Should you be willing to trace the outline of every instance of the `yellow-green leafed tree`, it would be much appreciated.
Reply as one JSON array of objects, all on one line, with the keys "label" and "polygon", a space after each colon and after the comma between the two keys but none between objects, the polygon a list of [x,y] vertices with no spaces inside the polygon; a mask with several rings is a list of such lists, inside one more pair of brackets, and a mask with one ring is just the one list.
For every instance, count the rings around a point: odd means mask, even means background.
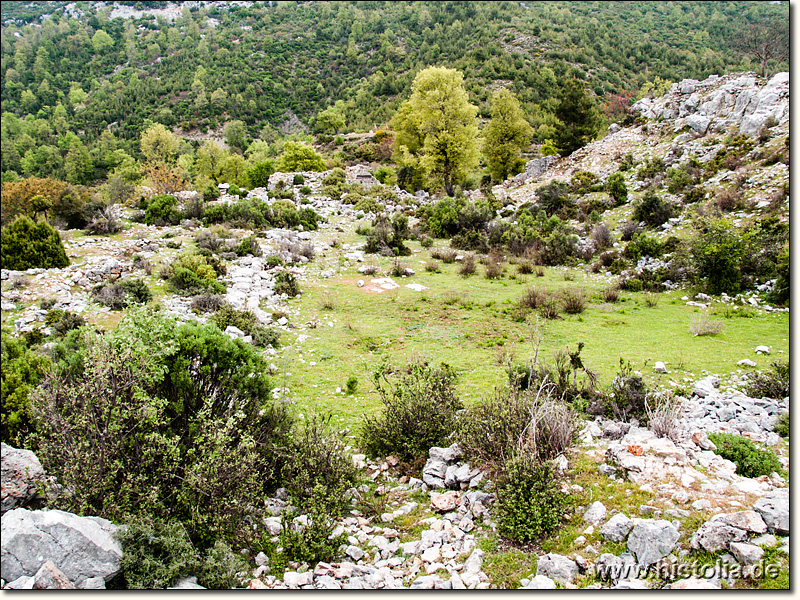
[{"label": "yellow-green leafed tree", "polygon": [[162,163],[174,165],[179,151],[179,141],[177,137],[162,124],[154,124],[142,132],[140,140],[140,148],[146,162],[151,163]]},{"label": "yellow-green leafed tree", "polygon": [[524,117],[520,104],[516,97],[507,88],[495,92],[492,97],[492,117],[484,133],[484,142],[483,151],[488,161],[488,165],[493,178],[500,182],[517,173],[521,162],[521,153],[530,143],[533,130]]},{"label": "yellow-green leafed tree", "polygon": [[412,85],[412,95],[399,109],[392,120],[392,126],[397,134],[397,157],[414,157],[427,175],[443,184],[447,194],[453,197],[455,184],[478,164],[478,140],[477,107],[469,103],[467,93],[463,85],[463,75],[458,71],[441,67],[429,67],[418,73]]}]

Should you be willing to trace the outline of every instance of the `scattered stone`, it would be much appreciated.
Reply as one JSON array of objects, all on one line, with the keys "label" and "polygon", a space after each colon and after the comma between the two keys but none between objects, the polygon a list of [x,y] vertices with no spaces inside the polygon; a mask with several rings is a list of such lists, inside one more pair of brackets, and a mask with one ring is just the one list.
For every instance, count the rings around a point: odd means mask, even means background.
[{"label": "scattered stone", "polygon": [[767,526],[770,532],[779,535],[789,535],[789,489],[783,488],[771,492],[762,498],[756,501],[753,508],[760,514]]},{"label": "scattered stone", "polygon": [[601,523],[606,520],[607,511],[606,507],[599,501],[594,501],[586,510],[583,515],[583,520],[586,522],[591,523],[596,525]]},{"label": "scattered stone", "polygon": [[708,520],[693,535],[690,542],[691,548],[698,550],[702,549],[712,553],[721,550],[727,550],[731,542],[742,542],[747,540],[747,532],[741,529],[726,524],[720,521],[716,521]]},{"label": "scattered stone", "polygon": [[721,589],[719,582],[719,580],[712,580],[693,577],[682,579],[665,586],[666,589],[678,590],[685,589],[703,589],[716,590]]},{"label": "scattered stone", "polygon": [[2,442],[0,453],[2,465],[1,469],[0,510],[3,514],[16,507],[25,506],[38,497],[37,487],[44,478],[44,471],[38,459],[32,451],[14,448]]},{"label": "scattered stone", "polygon": [[617,513],[607,522],[603,526],[600,531],[601,536],[605,539],[617,542],[625,540],[634,525],[632,520],[622,513]]},{"label": "scattered stone", "polygon": [[455,491],[450,491],[431,498],[431,508],[436,512],[444,513],[454,510],[458,504],[459,493]]},{"label": "scattered stone", "polygon": [[578,566],[575,561],[561,555],[552,553],[548,553],[539,559],[537,566],[537,575],[543,575],[553,580],[563,583],[572,582],[577,576],[579,572]]},{"label": "scattered stone", "polygon": [[773,535],[769,534],[765,534],[751,540],[750,543],[756,546],[765,547],[772,547],[777,546],[778,542],[777,538]]},{"label": "scattered stone", "polygon": [[638,564],[649,565],[657,562],[672,552],[680,536],[679,532],[671,522],[664,520],[654,520],[634,519],[634,526],[628,537],[627,544],[628,550],[635,554]]},{"label": "scattered stone", "polygon": [[75,589],[73,583],[54,565],[52,561],[48,559],[44,563],[36,573],[34,577],[33,589],[45,590],[52,589]]},{"label": "scattered stone", "polygon": [[731,513],[718,514],[711,518],[712,522],[720,522],[752,533],[763,534],[767,532],[767,526],[758,512],[750,510],[748,511],[742,511]]},{"label": "scattered stone", "polygon": [[208,589],[204,587],[199,585],[195,576],[191,576],[180,579],[176,582],[174,586],[166,588],[172,590],[187,590]]},{"label": "scattered stone", "polygon": [[527,585],[521,587],[525,589],[544,590],[552,590],[556,589],[556,585],[554,581],[550,578],[546,576],[537,574],[537,575],[533,577]]},{"label": "scattered stone", "polygon": [[121,547],[115,536],[118,527],[109,521],[96,517],[82,517],[59,510],[35,511],[17,508],[5,513],[2,517],[2,547],[0,565],[0,576],[7,581],[12,581],[20,577],[34,575],[48,559],[79,589],[87,578],[102,577],[107,583],[120,571]]},{"label": "scattered stone", "polygon": [[755,545],[745,543],[733,542],[730,545],[730,550],[738,562],[744,565],[749,565],[756,564],[762,557],[764,553],[763,549]]}]

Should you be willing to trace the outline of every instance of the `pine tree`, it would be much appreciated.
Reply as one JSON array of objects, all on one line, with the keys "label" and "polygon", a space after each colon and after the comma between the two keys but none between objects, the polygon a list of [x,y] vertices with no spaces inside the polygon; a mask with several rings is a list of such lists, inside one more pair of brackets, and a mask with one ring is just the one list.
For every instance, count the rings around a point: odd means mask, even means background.
[{"label": "pine tree", "polygon": [[565,85],[560,95],[559,103],[555,111],[555,116],[562,122],[558,128],[555,141],[562,155],[566,156],[590,142],[597,132],[598,118],[597,112],[591,98],[585,90],[584,84],[577,79],[573,79]]}]

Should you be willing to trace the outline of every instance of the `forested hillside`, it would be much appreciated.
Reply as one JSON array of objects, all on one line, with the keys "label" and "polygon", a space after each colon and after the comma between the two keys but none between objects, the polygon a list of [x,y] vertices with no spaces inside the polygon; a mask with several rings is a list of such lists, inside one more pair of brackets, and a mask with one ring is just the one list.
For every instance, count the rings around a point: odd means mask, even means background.
[{"label": "forested hillside", "polygon": [[789,589],[790,429],[790,98],[788,5],[780,2],[260,2],[2,2],[2,201],[0,208],[0,452],[2,456],[0,589]]},{"label": "forested hillside", "polygon": [[[2,173],[5,181],[20,176],[46,176],[82,184],[104,179],[127,155],[140,159],[138,139],[148,120],[199,133],[209,130],[219,133],[226,122],[243,121],[249,139],[275,140],[282,132],[334,132],[318,114],[331,106],[342,120],[341,131],[367,131],[386,124],[408,94],[417,72],[432,64],[461,70],[470,99],[484,119],[489,117],[491,92],[505,86],[520,100],[538,144],[553,136],[558,120],[553,111],[563,82],[575,78],[583,81],[607,123],[621,116],[628,100],[651,92],[662,93],[672,81],[760,68],[753,56],[732,47],[743,27],[776,19],[788,26],[788,4],[737,2],[274,2],[220,3],[117,2],[113,5],[89,2],[2,3]],[[772,64],[770,70],[786,69],[789,63]],[[157,9],[155,15],[134,9]]]}]

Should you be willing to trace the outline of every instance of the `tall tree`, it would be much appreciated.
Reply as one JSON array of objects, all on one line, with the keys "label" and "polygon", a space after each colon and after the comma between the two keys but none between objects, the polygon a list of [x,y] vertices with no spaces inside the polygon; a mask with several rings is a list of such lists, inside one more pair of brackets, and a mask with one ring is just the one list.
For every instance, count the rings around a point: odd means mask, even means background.
[{"label": "tall tree", "polygon": [[[478,140],[477,107],[469,103],[467,94],[464,88],[462,74],[458,71],[441,67],[429,67],[418,73],[412,85],[412,95],[400,108],[391,124],[398,133],[398,157],[408,153],[418,158],[419,164],[429,176],[442,182],[448,195],[453,197],[455,183],[466,175],[478,163]],[[415,139],[422,144],[416,150],[402,142]]]},{"label": "tall tree", "polygon": [[142,132],[140,140],[140,149],[146,161],[151,163],[156,162],[161,162],[169,164],[174,164],[179,150],[179,141],[175,135],[162,124],[154,124]]},{"label": "tall tree", "polygon": [[239,120],[235,120],[230,122],[225,126],[224,133],[227,144],[242,154],[247,146],[247,134],[245,126],[243,122]]},{"label": "tall tree", "polygon": [[758,23],[751,23],[743,27],[733,39],[733,44],[735,48],[751,56],[761,64],[761,77],[767,77],[771,72],[768,68],[770,61],[774,61],[776,69],[780,63],[789,59],[790,46],[789,39],[789,21],[773,17],[766,21]]},{"label": "tall tree", "polygon": [[489,168],[493,178],[497,181],[502,182],[510,175],[518,172],[518,166],[521,161],[521,151],[529,145],[533,131],[530,125],[525,119],[519,101],[507,88],[494,92],[492,99],[492,116],[485,132],[483,151],[488,160]]},{"label": "tall tree", "polygon": [[555,141],[562,155],[566,156],[590,142],[597,132],[598,122],[597,111],[591,98],[585,89],[584,83],[576,79],[572,79],[566,83],[560,94],[559,102],[555,110],[555,115],[561,122],[557,130]]}]

